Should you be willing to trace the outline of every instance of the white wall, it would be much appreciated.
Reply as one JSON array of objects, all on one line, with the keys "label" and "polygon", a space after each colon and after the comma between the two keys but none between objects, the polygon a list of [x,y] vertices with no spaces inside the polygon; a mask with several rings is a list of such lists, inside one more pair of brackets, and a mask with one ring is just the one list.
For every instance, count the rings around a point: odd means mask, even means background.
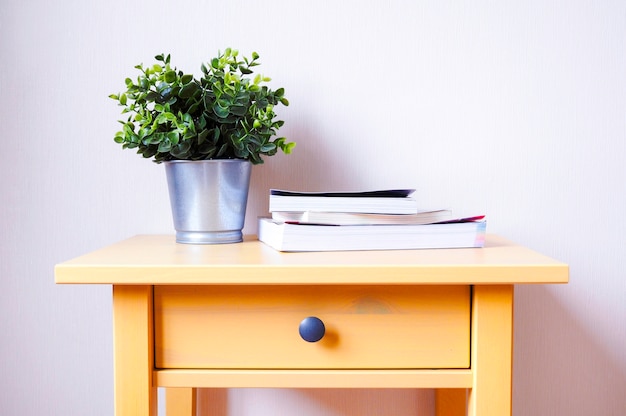
[{"label": "white wall", "polygon": [[[169,51],[180,68],[196,72],[200,63],[227,46],[261,53],[263,72],[285,89],[292,105],[279,111],[286,124],[283,132],[298,143],[293,156],[278,156],[254,169],[246,231],[254,234],[256,216],[265,213],[269,186],[312,190],[417,187],[417,197],[426,204],[487,211],[490,230],[571,264],[571,284],[564,286],[518,287],[515,320],[514,415],[626,415],[626,247],[626,200],[623,182],[626,175],[626,5],[622,0],[436,1],[241,1],[224,2],[143,0],[78,1],[4,0],[0,3],[0,334],[0,415],[112,415],[112,353],[110,287],[54,286],[52,265],[138,233],[172,233],[163,169],[112,143],[120,110],[106,95],[119,91],[137,63],[149,63],[155,54]],[[407,391],[305,391],[241,390],[231,394],[229,416],[288,414],[320,416],[429,413],[432,395]],[[385,409],[380,403],[389,398],[395,407]]]}]

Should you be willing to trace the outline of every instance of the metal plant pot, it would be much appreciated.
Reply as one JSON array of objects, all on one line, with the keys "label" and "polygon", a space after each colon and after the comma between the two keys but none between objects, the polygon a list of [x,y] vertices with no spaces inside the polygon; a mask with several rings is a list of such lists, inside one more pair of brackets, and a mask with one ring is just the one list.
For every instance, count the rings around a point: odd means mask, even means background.
[{"label": "metal plant pot", "polygon": [[242,231],[244,224],[251,170],[251,164],[248,160],[223,160],[184,161],[180,160],[165,162],[166,173],[177,243],[200,244],[216,244],[241,242],[243,240]]}]

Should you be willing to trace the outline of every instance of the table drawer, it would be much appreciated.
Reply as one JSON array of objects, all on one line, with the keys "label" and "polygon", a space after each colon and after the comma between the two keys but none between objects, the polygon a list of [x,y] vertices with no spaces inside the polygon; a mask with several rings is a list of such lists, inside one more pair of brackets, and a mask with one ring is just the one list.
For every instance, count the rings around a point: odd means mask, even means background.
[{"label": "table drawer", "polygon": [[[335,369],[342,368],[469,368],[470,322],[470,286],[259,286],[154,286],[155,359],[157,368]],[[316,316],[324,322],[326,333],[319,342],[306,342],[299,334],[299,323],[308,316]]]}]

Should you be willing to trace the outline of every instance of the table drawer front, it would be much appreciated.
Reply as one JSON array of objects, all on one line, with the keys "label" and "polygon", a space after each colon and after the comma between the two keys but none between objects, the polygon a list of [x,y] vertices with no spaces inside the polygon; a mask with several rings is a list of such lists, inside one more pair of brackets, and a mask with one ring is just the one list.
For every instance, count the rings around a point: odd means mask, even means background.
[{"label": "table drawer front", "polygon": [[[273,369],[360,368],[469,368],[470,320],[470,291],[468,286],[155,286],[155,358],[157,368],[269,368]],[[306,342],[299,336],[299,323],[308,316],[316,316],[325,323],[326,333],[319,342]]]}]

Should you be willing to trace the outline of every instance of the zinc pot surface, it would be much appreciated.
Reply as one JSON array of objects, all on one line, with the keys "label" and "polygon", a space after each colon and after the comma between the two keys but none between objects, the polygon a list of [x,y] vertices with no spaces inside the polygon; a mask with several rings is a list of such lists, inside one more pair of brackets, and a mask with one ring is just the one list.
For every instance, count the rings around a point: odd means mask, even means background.
[{"label": "zinc pot surface", "polygon": [[177,243],[206,244],[236,243],[243,240],[242,231],[244,224],[251,170],[251,164],[248,160],[221,160],[187,161],[180,160],[165,162],[165,166],[176,238]]}]

